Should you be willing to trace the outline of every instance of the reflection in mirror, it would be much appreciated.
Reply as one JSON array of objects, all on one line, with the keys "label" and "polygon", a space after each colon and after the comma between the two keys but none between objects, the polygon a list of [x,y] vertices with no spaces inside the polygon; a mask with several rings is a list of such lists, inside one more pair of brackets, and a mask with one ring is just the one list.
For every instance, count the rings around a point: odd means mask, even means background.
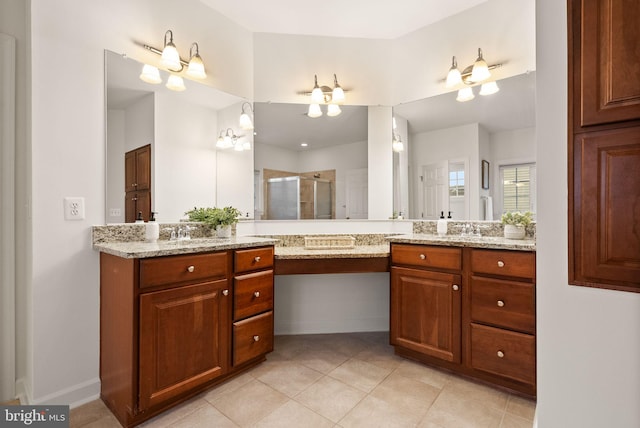
[{"label": "reflection in mirror", "polygon": [[367,174],[368,108],[361,106],[341,106],[342,112],[339,116],[311,118],[307,116],[308,104],[255,103],[255,209],[255,219],[358,219],[367,218],[368,178]]},{"label": "reflection in mirror", "polygon": [[[105,51],[106,74],[106,134],[107,156],[106,223],[132,222],[140,211],[144,220],[148,220],[151,211],[158,212],[158,221],[174,222],[184,217],[184,212],[196,206],[234,206],[250,216],[253,212],[252,188],[253,184],[253,150],[238,152],[231,149],[216,149],[216,141],[221,131],[231,128],[242,143],[253,145],[253,133],[240,131],[238,122],[244,100],[200,83],[185,79],[186,91],[180,92],[169,91],[163,83],[155,85],[143,82],[138,78],[144,65],[113,52]],[[167,82],[167,73],[160,70],[162,81]]]},{"label": "reflection in mirror", "polygon": [[[500,91],[489,96],[481,96],[464,103],[456,101],[455,91],[394,107],[395,131],[405,143],[405,150],[394,154],[394,211],[406,213],[404,218],[425,219],[438,219],[443,212],[446,218],[450,211],[452,219],[487,220],[499,220],[502,213],[509,210],[535,211],[535,71],[499,81]],[[485,182],[483,187],[483,160],[485,167]]]}]

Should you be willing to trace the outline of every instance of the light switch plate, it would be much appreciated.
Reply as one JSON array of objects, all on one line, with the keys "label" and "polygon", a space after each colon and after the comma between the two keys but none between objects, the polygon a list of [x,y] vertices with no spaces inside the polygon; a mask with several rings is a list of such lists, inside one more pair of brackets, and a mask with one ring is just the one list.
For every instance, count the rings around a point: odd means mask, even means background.
[{"label": "light switch plate", "polygon": [[64,216],[65,220],[82,220],[85,218],[84,197],[64,197]]}]

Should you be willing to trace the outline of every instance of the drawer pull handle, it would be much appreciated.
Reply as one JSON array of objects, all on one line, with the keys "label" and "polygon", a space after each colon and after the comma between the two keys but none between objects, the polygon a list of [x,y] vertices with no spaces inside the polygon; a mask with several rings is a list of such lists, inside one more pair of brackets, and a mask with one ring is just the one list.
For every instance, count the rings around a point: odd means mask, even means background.
[{"label": "drawer pull handle", "polygon": [[191,273],[195,271],[195,266],[192,265],[188,267],[187,270],[187,271]]},{"label": "drawer pull handle", "polygon": [[224,296],[228,296],[229,295],[229,291],[230,290],[226,289],[222,291],[222,293]]},{"label": "drawer pull handle", "polygon": [[254,335],[253,338],[254,342],[258,342],[260,339],[261,338],[257,335]]},{"label": "drawer pull handle", "polygon": [[459,289],[459,285],[455,284],[454,285],[453,283],[452,288],[454,291],[458,291]]},{"label": "drawer pull handle", "polygon": [[260,293],[259,291],[255,291],[253,294],[255,298],[259,298],[260,297]]},{"label": "drawer pull handle", "polygon": [[501,260],[500,259],[497,263],[498,267],[502,268],[503,266],[504,268],[505,263]]},{"label": "drawer pull handle", "polygon": [[261,259],[261,257],[260,256],[256,256],[254,259],[255,263],[259,263]]},{"label": "drawer pull handle", "polygon": [[426,259],[426,255],[424,254],[420,254],[419,257],[421,260],[425,260]]},{"label": "drawer pull handle", "polygon": [[499,358],[503,358],[505,355],[503,351],[499,350],[497,351],[497,355]]},{"label": "drawer pull handle", "polygon": [[500,300],[497,301],[497,306],[500,307],[504,307],[505,305],[504,301]]}]

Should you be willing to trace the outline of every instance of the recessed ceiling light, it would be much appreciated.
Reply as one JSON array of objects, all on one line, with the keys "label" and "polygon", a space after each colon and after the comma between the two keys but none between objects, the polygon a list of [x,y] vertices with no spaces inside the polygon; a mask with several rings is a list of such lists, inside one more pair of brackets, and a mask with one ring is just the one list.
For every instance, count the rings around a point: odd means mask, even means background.
[{"label": "recessed ceiling light", "polygon": [[300,143],[301,147],[306,147],[309,145],[306,143],[301,143],[301,145]]}]

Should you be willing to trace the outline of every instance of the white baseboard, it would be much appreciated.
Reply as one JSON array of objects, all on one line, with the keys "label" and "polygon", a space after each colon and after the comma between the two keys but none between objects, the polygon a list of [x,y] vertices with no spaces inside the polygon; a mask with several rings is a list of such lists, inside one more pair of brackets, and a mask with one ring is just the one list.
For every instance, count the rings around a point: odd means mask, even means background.
[{"label": "white baseboard", "polygon": [[101,383],[99,378],[95,378],[90,380],[52,393],[41,397],[33,397],[29,387],[24,379],[19,379],[16,383],[16,387],[17,395],[20,400],[21,404],[37,405],[46,404],[56,404],[69,405],[71,409],[99,398],[100,396]]}]

